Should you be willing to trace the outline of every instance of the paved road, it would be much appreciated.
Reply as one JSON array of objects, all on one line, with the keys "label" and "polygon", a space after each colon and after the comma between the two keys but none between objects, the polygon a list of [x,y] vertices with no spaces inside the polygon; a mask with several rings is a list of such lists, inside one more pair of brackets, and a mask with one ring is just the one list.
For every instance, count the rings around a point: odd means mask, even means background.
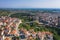
[{"label": "paved road", "polygon": [[37,22],[35,21],[32,21],[28,22],[23,22],[23,24],[30,23]]}]

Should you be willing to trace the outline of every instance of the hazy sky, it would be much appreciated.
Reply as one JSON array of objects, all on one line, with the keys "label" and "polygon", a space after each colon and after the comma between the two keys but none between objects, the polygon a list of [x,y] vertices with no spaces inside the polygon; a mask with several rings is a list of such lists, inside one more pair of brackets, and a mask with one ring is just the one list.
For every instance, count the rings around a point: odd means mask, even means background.
[{"label": "hazy sky", "polygon": [[60,0],[0,0],[0,8],[60,8]]}]

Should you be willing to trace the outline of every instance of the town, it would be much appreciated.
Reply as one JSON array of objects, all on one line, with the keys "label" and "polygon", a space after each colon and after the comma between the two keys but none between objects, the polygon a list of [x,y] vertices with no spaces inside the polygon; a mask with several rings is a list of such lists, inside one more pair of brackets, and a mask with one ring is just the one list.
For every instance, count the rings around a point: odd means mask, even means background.
[{"label": "town", "polygon": [[[29,31],[23,28],[19,29],[18,28],[19,24],[22,23],[20,19],[16,18],[12,18],[7,16],[1,16],[0,19],[0,40],[35,40],[37,38],[40,40],[53,40],[53,34],[52,33],[47,31],[45,32],[39,32],[41,31],[37,32],[36,32],[32,29],[29,30]],[[18,37],[20,38],[17,38]]]},{"label": "town", "polygon": [[0,40],[60,40],[60,0],[0,0]]},{"label": "town", "polygon": [[[19,11],[18,9],[15,10],[15,9],[12,9],[10,10],[10,9],[9,10],[7,9],[7,10],[6,9],[3,11],[3,9],[0,12],[1,15],[0,15],[0,40],[55,40],[55,39],[58,39],[59,40],[60,39],[60,15],[59,12],[56,12],[56,11],[55,12],[50,10],[48,12],[47,10],[44,11],[44,10],[41,11],[41,10],[26,9],[26,10],[24,10],[22,9],[22,10],[20,9]],[[46,11],[46,12],[45,11]],[[53,13],[53,14],[52,14]],[[56,14],[57,13],[57,14]]]}]

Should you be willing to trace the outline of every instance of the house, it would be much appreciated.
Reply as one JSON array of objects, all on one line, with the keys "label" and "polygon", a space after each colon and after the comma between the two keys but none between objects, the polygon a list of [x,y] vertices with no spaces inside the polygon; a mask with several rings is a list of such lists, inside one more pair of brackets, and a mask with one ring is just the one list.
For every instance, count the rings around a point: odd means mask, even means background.
[{"label": "house", "polygon": [[52,33],[48,32],[38,32],[37,35],[39,39],[40,40],[53,40],[53,36]]}]

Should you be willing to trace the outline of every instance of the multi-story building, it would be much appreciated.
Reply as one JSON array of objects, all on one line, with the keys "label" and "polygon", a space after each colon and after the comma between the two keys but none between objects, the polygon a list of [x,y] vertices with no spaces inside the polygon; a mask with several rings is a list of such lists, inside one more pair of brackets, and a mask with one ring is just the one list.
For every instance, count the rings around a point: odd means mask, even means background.
[{"label": "multi-story building", "polygon": [[58,27],[60,27],[60,16],[58,16]]}]

